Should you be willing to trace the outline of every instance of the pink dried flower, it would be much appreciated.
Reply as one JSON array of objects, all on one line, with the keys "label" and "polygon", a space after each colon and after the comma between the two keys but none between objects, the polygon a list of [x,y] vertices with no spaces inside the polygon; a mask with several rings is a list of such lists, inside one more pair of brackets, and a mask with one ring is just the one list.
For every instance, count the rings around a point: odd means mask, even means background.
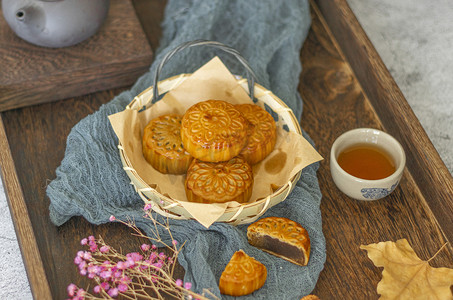
[{"label": "pink dried flower", "polygon": [[149,257],[149,261],[152,263],[155,261],[158,256],[157,255],[155,252],[152,252]]},{"label": "pink dried flower", "polygon": [[101,289],[101,286],[100,285],[96,285],[93,289],[94,293],[100,293]]},{"label": "pink dried flower", "polygon": [[91,241],[95,241],[95,239],[93,235],[92,235],[88,237],[88,240]]},{"label": "pink dried flower", "polygon": [[86,291],[84,289],[80,288],[77,290],[77,292],[76,296],[80,297],[82,300],[83,298],[86,294]]},{"label": "pink dried flower", "polygon": [[82,244],[80,245],[86,245],[88,243],[88,239],[87,238],[83,238],[80,243]]},{"label": "pink dried flower", "polygon": [[135,262],[141,261],[143,258],[144,257],[140,254],[136,252],[131,252],[133,253],[129,253],[125,256],[128,258],[130,258]]},{"label": "pink dried flower", "polygon": [[87,270],[89,274],[97,274],[99,270],[99,267],[91,264],[89,265],[88,266]]},{"label": "pink dried flower", "polygon": [[90,246],[90,251],[92,252],[96,252],[98,248],[99,247],[95,244]]},{"label": "pink dried flower", "polygon": [[105,270],[105,271],[100,272],[100,277],[104,279],[108,279],[107,280],[111,278],[112,274],[113,273],[109,270]]},{"label": "pink dried flower", "polygon": [[106,291],[108,291],[110,288],[110,286],[108,282],[102,282],[101,284],[101,288]]},{"label": "pink dried flower", "polygon": [[77,290],[77,286],[74,284],[72,283],[68,285],[67,289],[68,295],[72,297],[75,296],[76,290]]},{"label": "pink dried flower", "polygon": [[184,288],[190,290],[192,286],[192,283],[191,282],[187,282],[184,284]]},{"label": "pink dried flower", "polygon": [[126,262],[125,263],[126,268],[129,268],[134,266],[135,265],[135,261],[131,258],[127,258]]},{"label": "pink dried flower", "polygon": [[128,289],[128,285],[123,283],[120,283],[118,286],[118,290],[121,292],[126,292]]},{"label": "pink dried flower", "polygon": [[143,244],[142,243],[141,248],[143,251],[147,251],[152,247],[148,244]]},{"label": "pink dried flower", "polygon": [[120,270],[116,270],[113,275],[115,278],[120,278],[123,274],[124,273]]},{"label": "pink dried flower", "polygon": [[112,297],[117,297],[118,295],[118,290],[117,288],[113,288],[108,291],[108,295]]},{"label": "pink dried flower", "polygon": [[78,251],[77,254],[77,256],[83,258],[84,252],[85,251]]},{"label": "pink dried flower", "polygon": [[177,279],[176,282],[175,282],[178,287],[181,287],[183,285],[183,281],[181,279]]},{"label": "pink dried flower", "polygon": [[152,208],[152,204],[151,203],[147,203],[144,207],[144,210],[147,211],[151,210]]},{"label": "pink dried flower", "polygon": [[102,264],[102,267],[110,267],[111,266],[111,262],[109,260],[105,260]]},{"label": "pink dried flower", "polygon": [[109,252],[110,248],[109,246],[105,245],[101,247],[100,250],[101,253],[105,253]]},{"label": "pink dried flower", "polygon": [[178,243],[176,240],[173,240],[172,243],[175,247]]},{"label": "pink dried flower", "polygon": [[117,263],[117,268],[121,270],[123,270],[127,268],[126,264],[124,263],[126,262],[120,261]]},{"label": "pink dried flower", "polygon": [[121,278],[120,282],[126,284],[127,284],[133,281],[127,276],[125,276]]},{"label": "pink dried flower", "polygon": [[78,265],[79,269],[82,270],[80,269],[85,269],[87,264],[86,261],[82,260]]},{"label": "pink dried flower", "polygon": [[74,260],[74,262],[77,266],[78,265],[83,261],[83,258],[79,256],[76,256]]},{"label": "pink dried flower", "polygon": [[83,255],[83,257],[85,260],[89,260],[92,259],[92,256],[90,252],[85,251]]},{"label": "pink dried flower", "polygon": [[109,219],[109,221],[113,222],[114,221],[116,220],[115,216],[111,215]]}]

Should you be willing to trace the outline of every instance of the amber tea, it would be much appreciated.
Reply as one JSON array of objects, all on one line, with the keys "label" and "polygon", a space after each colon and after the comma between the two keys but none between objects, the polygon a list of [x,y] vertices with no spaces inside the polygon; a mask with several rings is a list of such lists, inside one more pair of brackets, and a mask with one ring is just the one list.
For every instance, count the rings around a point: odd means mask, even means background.
[{"label": "amber tea", "polygon": [[374,146],[366,144],[357,144],[343,150],[339,155],[337,159],[338,163],[344,171],[356,177],[368,180],[376,180],[385,178],[393,174],[396,170],[395,164],[388,153],[384,151],[384,150]]}]

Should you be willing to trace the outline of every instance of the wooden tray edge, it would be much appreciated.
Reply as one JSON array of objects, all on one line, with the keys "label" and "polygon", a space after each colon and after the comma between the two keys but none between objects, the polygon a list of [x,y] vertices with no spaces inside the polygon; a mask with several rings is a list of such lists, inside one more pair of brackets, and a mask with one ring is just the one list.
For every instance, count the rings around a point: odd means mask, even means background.
[{"label": "wooden tray edge", "polygon": [[[46,78],[45,81],[51,81],[60,87],[57,89],[53,86],[42,85],[40,80],[32,82],[22,82],[15,85],[11,85],[5,88],[0,87],[0,92],[4,93],[0,100],[0,112],[18,108],[46,103],[69,98],[87,95],[91,93],[132,85],[141,76],[149,70],[153,57],[152,51],[149,55],[143,56],[130,61],[120,62],[113,62],[107,65],[100,66],[104,72],[89,82],[79,82],[83,78],[92,77],[90,70],[84,69],[75,70],[72,74],[71,78],[64,77],[57,73]],[[81,94],[79,89],[83,83],[85,91]],[[113,71],[117,69],[125,70],[121,73],[117,73]],[[21,85],[27,85],[26,89],[21,88]],[[79,78],[73,82],[72,78]],[[41,97],[44,93],[47,97]]]},{"label": "wooden tray edge", "polygon": [[6,196],[13,222],[28,278],[34,299],[52,299],[49,285],[35,237],[20,184],[17,175],[13,159],[11,153],[4,126],[2,117],[0,114],[0,161],[1,173]]},{"label": "wooden tray edge", "polygon": [[453,242],[453,228],[451,224],[451,217],[453,213],[453,177],[445,165],[407,101],[350,8],[345,0],[310,0],[312,7],[319,11],[331,32],[340,52],[344,55],[367,97],[381,120],[385,130],[399,140],[405,150],[407,158],[407,167],[418,186],[428,205],[438,221],[439,225],[448,241]]}]

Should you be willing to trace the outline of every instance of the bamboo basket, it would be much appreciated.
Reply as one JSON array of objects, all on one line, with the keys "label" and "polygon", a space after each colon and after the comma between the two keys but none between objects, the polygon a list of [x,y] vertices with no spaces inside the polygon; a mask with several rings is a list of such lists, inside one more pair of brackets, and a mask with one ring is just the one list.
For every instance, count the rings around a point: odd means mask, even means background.
[{"label": "bamboo basket", "polygon": [[[167,60],[177,52],[189,47],[201,45],[213,46],[219,48],[236,56],[241,62],[247,70],[247,78],[236,77],[239,85],[243,87],[258,104],[266,104],[277,116],[276,124],[286,125],[288,130],[301,135],[301,129],[297,119],[291,109],[280,99],[270,91],[255,82],[255,75],[246,62],[236,50],[217,42],[207,41],[193,41],[181,45],[165,56],[156,71],[154,79],[154,85],[148,88],[135,97],[128,105],[126,109],[138,110],[147,109],[152,106],[152,99],[159,99],[159,96],[177,87],[187,79],[191,74],[180,74],[158,82],[158,76],[162,67]],[[140,197],[147,204],[151,204],[153,210],[165,217],[182,220],[193,219],[192,215],[177,201],[160,193],[142,179],[133,167],[120,142],[118,146],[123,168],[131,180],[131,183]],[[285,200],[292,190],[300,177],[301,171],[296,174],[288,182],[266,197],[250,203],[245,203],[232,207],[228,207],[223,214],[216,222],[223,222],[235,225],[250,223],[255,221],[270,208]],[[184,202],[185,199],[178,199]]]}]

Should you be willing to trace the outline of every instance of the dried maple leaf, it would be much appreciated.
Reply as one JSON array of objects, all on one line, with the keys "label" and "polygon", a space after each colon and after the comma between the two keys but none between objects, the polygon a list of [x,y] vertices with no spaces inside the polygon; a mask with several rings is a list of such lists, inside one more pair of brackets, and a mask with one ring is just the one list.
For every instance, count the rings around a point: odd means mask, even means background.
[{"label": "dried maple leaf", "polygon": [[450,287],[453,283],[453,269],[445,268],[434,268],[429,265],[429,261],[424,261],[419,258],[411,247],[406,239],[400,239],[396,243],[390,241],[367,245],[360,245],[361,249],[367,250],[368,256],[377,267],[384,267],[382,274],[382,278],[377,287],[377,293],[381,295],[380,299],[384,300],[389,299],[437,299],[442,300],[449,299],[453,299]]}]

